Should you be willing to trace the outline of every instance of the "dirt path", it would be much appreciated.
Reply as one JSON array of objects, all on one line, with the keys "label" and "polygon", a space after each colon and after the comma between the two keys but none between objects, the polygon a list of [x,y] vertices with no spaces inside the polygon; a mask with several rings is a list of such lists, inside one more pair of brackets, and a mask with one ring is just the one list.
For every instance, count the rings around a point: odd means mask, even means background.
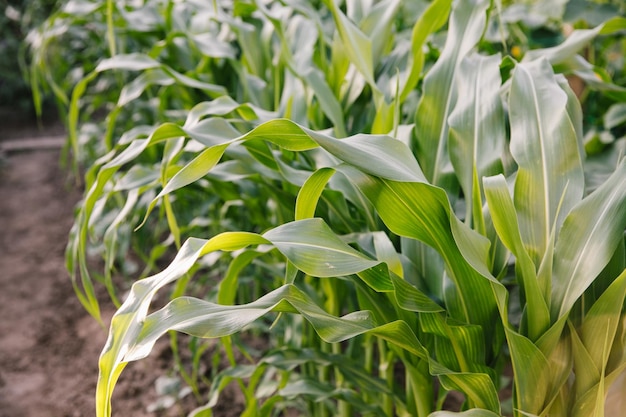
[{"label": "dirt path", "polygon": [[[59,146],[42,146],[46,150],[9,151],[0,161],[0,417],[78,417],[95,415],[94,398],[97,375],[97,359],[106,338],[106,331],[86,314],[74,294],[69,277],[64,265],[64,251],[72,221],[74,207],[81,197],[80,191],[68,186],[67,175],[59,167]],[[157,399],[153,382],[169,368],[168,358],[158,352],[152,358],[129,366],[119,385],[114,402],[114,415],[135,416],[185,415],[176,406],[166,412],[147,413],[146,406]],[[114,309],[105,306],[104,317],[108,321]]]},{"label": "dirt path", "polygon": [[74,295],[63,261],[63,255],[68,232],[72,222],[73,207],[80,197],[80,193],[65,186],[64,175],[58,167],[59,151],[37,151],[21,153],[12,153],[2,161],[0,177],[0,416],[93,416],[94,405],[93,396],[97,372],[97,357],[105,336],[104,330],[84,314]]},{"label": "dirt path", "polygon": [[[85,312],[74,293],[65,265],[64,253],[75,207],[81,197],[81,193],[60,167],[60,146],[63,142],[64,129],[58,123],[42,130],[31,127],[5,128],[11,120],[0,116],[0,199],[0,417],[86,417],[95,415],[95,396],[98,357],[106,339],[107,331]],[[159,398],[155,386],[156,379],[172,373],[171,353],[167,338],[161,338],[148,358],[128,365],[117,384],[113,399],[113,416],[136,417],[165,417],[184,416],[199,404],[190,395],[165,410],[147,411]],[[214,411],[215,417],[232,417],[240,414],[241,398],[224,394],[224,400]],[[107,327],[114,310],[106,296],[102,298],[103,319]]]}]

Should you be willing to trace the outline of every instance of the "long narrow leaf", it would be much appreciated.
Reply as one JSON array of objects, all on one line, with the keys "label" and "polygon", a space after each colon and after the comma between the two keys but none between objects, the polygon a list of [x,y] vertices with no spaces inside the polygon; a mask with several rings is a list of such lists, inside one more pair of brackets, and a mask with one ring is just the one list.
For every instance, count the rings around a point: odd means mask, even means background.
[{"label": "long narrow leaf", "polygon": [[553,270],[551,314],[553,321],[568,313],[576,301],[611,259],[626,227],[626,160],[623,160],[610,178],[594,192],[577,205],[566,218],[557,240],[555,251],[555,261]]},{"label": "long narrow leaf", "polygon": [[478,42],[483,33],[486,22],[486,13],[490,2],[484,0],[476,1],[462,0],[457,3],[451,14],[446,42],[440,57],[430,70],[424,79],[423,94],[418,107],[415,120],[416,152],[418,159],[428,180],[435,185],[450,185],[452,171],[448,154],[448,117],[456,102],[458,93],[454,83],[461,60]]},{"label": "long narrow leaf", "polygon": [[511,131],[511,152],[519,166],[515,186],[514,198],[523,241],[531,258],[538,268],[549,244],[551,229],[555,224],[557,232],[563,220],[572,207],[580,201],[583,195],[584,179],[576,132],[567,113],[567,95],[559,86],[547,61],[539,60],[526,64],[520,64],[516,67],[512,80],[509,98]]},{"label": "long narrow leaf", "polygon": [[[482,215],[482,198],[481,179],[485,176],[490,176],[502,172],[501,158],[505,143],[505,134],[504,115],[500,95],[500,75],[499,71],[500,55],[485,57],[478,55],[469,55],[460,62],[459,73],[456,79],[459,91],[464,92],[463,98],[458,100],[448,120],[450,128],[449,148],[450,158],[457,177],[465,195],[466,205],[466,222],[473,221],[475,229],[484,230]],[[474,185],[478,183],[478,190]]]}]

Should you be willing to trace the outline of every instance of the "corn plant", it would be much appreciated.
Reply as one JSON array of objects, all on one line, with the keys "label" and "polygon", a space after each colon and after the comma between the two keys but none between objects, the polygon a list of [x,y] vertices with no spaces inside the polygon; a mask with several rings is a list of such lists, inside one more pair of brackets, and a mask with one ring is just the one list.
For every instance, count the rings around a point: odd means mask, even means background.
[{"label": "corn plant", "polygon": [[[109,56],[87,71],[67,98],[70,146],[75,156],[81,155],[87,125],[78,126],[103,106],[109,114],[93,136],[105,137],[85,178],[87,188],[68,247],[68,263],[80,301],[96,318],[100,315],[87,258],[91,237],[101,238],[105,264],[103,281],[119,308],[112,320],[108,340],[101,355],[97,395],[98,416],[112,415],[111,395],[126,363],[146,357],[157,339],[176,330],[200,339],[219,339],[230,366],[212,376],[209,393],[193,416],[210,416],[224,387],[234,380],[245,395],[244,415],[273,416],[291,408],[303,415],[514,416],[603,416],[607,390],[626,369],[624,301],[626,297],[626,161],[619,153],[620,140],[606,145],[605,153],[587,157],[581,105],[563,74],[594,78],[594,67],[578,53],[596,37],[607,37],[626,28],[624,18],[614,18],[591,29],[575,30],[565,41],[549,47],[508,54],[506,39],[488,38],[515,29],[501,2],[474,0],[418,2],[308,2],[294,0],[279,2],[164,2],[92,4],[103,17],[102,31]],[[131,244],[151,269],[175,250],[170,266],[134,283],[121,303],[111,274]],[[250,352],[236,335],[243,332],[267,334],[265,353]],[[593,84],[620,99],[623,90],[606,75]],[[170,288],[170,302],[159,309],[152,306],[154,297]],[[589,167],[602,158],[605,174],[591,176]],[[144,238],[128,239],[134,226]],[[127,83],[120,89],[110,89],[117,79]]]}]

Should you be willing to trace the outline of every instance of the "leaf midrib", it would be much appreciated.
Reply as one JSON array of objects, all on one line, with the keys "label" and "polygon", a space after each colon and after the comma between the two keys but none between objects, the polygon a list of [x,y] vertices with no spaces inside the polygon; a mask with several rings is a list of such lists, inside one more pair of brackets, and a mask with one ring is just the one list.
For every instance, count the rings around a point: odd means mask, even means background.
[{"label": "leaf midrib", "polygon": [[[583,260],[582,256],[578,256],[571,274],[570,274],[568,282],[565,288],[565,291],[561,300],[559,300],[560,304],[558,317],[561,317],[564,313],[563,311],[566,306],[565,302],[568,298],[573,286],[574,279],[571,278],[576,276],[581,264]],[[596,218],[602,219],[606,213],[611,207],[613,202],[619,194],[620,188],[616,186],[602,209],[601,214]],[[592,239],[601,222],[596,221],[593,227],[587,237],[583,246],[578,252],[580,254],[585,252]]]}]

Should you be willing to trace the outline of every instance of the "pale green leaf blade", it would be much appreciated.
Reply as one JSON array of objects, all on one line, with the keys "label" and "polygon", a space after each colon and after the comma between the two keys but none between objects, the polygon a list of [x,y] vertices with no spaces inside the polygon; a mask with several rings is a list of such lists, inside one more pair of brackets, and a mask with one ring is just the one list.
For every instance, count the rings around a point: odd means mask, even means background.
[{"label": "pale green leaf blade", "polygon": [[307,71],[302,74],[302,77],[313,90],[317,98],[324,113],[332,123],[338,137],[342,137],[347,136],[342,107],[325,80],[321,71],[313,68],[308,68]]},{"label": "pale green leaf blade", "polygon": [[516,179],[514,199],[519,221],[521,235],[527,250],[536,267],[538,267],[549,244],[551,231],[555,224],[557,232],[563,220],[572,207],[579,202],[583,195],[584,177],[576,132],[567,112],[567,95],[559,86],[547,61],[542,59],[525,64],[519,64],[515,69],[512,80],[509,98],[509,112],[511,127],[511,152],[519,167]]},{"label": "pale green leaf blade", "polygon": [[425,178],[420,167],[407,146],[403,143],[388,136],[359,134],[339,140],[308,130],[309,135],[323,148],[346,163],[356,166],[361,170],[370,174],[399,181],[405,181],[424,182]]},{"label": "pale green leaf blade", "polygon": [[160,63],[147,55],[138,53],[132,53],[128,54],[119,54],[107,59],[101,60],[96,68],[96,72],[100,72],[115,69],[119,69],[137,71],[160,67]]},{"label": "pale green leaf blade", "polygon": [[461,412],[445,411],[438,411],[430,414],[429,417],[496,417],[500,416],[492,411],[481,409],[472,409],[465,411]]},{"label": "pale green leaf blade", "polygon": [[[459,300],[446,306],[453,317],[464,322],[482,325],[487,335],[496,330],[493,319],[497,314],[496,300],[489,280],[478,272],[470,265],[457,246],[452,230],[451,222],[457,222],[456,218],[452,219],[450,204],[444,191],[427,183],[412,183],[396,182],[372,177],[354,169],[342,166],[341,171],[363,192],[376,208],[383,222],[396,234],[419,240],[436,249],[443,257],[449,273],[456,287],[451,289]],[[486,240],[474,233],[474,245],[484,246]]]},{"label": "pale green leaf blade", "polygon": [[376,255],[376,258],[386,263],[389,270],[400,277],[404,276],[403,268],[400,257],[390,238],[385,232],[380,231],[371,233],[373,243]]},{"label": "pale green leaf blade", "polygon": [[481,190],[474,190],[475,178],[479,179],[496,174],[502,171],[501,157],[506,139],[504,117],[500,94],[500,55],[495,55],[487,57],[473,54],[467,56],[461,61],[456,79],[458,90],[463,92],[463,100],[458,100],[448,119],[450,128],[449,147],[450,158],[465,197],[467,210],[466,221],[472,218],[472,211],[474,207],[478,210],[482,208],[482,201],[473,201],[475,195],[479,199],[482,195]]},{"label": "pale green leaf blade", "polygon": [[516,404],[517,408],[531,414],[540,415],[550,387],[549,382],[552,378],[548,361],[541,351],[530,340],[510,329],[505,329],[509,346],[515,381],[515,388],[517,396]]},{"label": "pale green leaf blade", "polygon": [[359,28],[355,26],[341,10],[334,0],[324,0],[324,2],[331,12],[338,32],[347,54],[350,60],[364,77],[373,89],[377,89],[374,77],[374,65],[372,51],[372,42]]},{"label": "pale green leaf blade", "polygon": [[457,100],[458,92],[454,85],[460,63],[464,56],[472,50],[481,38],[486,22],[486,13],[490,2],[485,0],[475,1],[463,0],[456,3],[451,15],[446,43],[440,57],[424,78],[423,94],[418,107],[415,120],[416,152],[420,164],[428,180],[435,185],[450,185],[452,170],[448,153],[448,117]]},{"label": "pale green leaf blade", "polygon": [[567,217],[558,236],[555,251],[555,261],[553,271],[551,313],[553,320],[567,314],[576,301],[610,260],[626,228],[626,160],[623,160],[608,180],[576,206]]},{"label": "pale green leaf blade", "polygon": [[316,207],[323,190],[332,176],[333,176],[336,170],[329,168],[323,168],[318,170],[309,177],[299,191],[296,202],[295,215],[295,220],[299,220],[314,217]]},{"label": "pale green leaf blade", "polygon": [[401,0],[384,0],[373,6],[369,12],[359,23],[360,28],[368,37],[371,41],[372,47],[373,67],[375,68],[388,53],[388,50],[394,42],[394,35],[393,30],[394,24],[394,20],[397,16],[401,4]]},{"label": "pale green leaf blade", "polygon": [[245,135],[241,137],[242,140],[256,138],[267,140],[276,144],[287,150],[299,151],[312,149],[318,146],[316,142],[312,140],[310,136],[304,128],[286,119],[277,119],[262,124],[257,127]]},{"label": "pale green leaf blade", "polygon": [[581,50],[592,40],[599,34],[611,34],[626,28],[626,18],[622,17],[616,17],[592,29],[580,29],[572,32],[565,41],[553,47],[528,51],[524,57],[523,62],[528,62],[540,59],[547,59],[553,65],[559,64],[571,58]]},{"label": "pale green leaf blade", "polygon": [[585,316],[580,330],[581,334],[581,339],[589,354],[593,363],[598,370],[604,370],[606,366],[617,330],[623,319],[622,311],[626,294],[626,269],[613,282],[597,300]]},{"label": "pale green leaf blade", "polygon": [[524,247],[520,233],[516,212],[504,175],[483,178],[485,194],[493,223],[497,233],[504,244],[516,257],[519,280],[527,295],[526,299],[528,306],[527,312],[528,318],[529,336],[531,340],[536,340],[550,327],[550,317],[547,302],[548,294],[544,294],[539,286],[534,265]]},{"label": "pale green leaf blade", "polygon": [[626,103],[616,103],[611,106],[604,115],[603,120],[604,125],[606,129],[612,129],[622,124],[626,124]]},{"label": "pale green leaf blade", "polygon": [[410,70],[403,83],[400,95],[400,102],[404,102],[411,91],[417,86],[424,64],[425,59],[423,49],[424,44],[428,36],[436,31],[447,22],[450,12],[452,4],[452,0],[435,0],[429,4],[427,8],[419,18],[413,27],[411,41]]},{"label": "pale green leaf blade", "polygon": [[441,366],[437,366],[432,361],[430,369],[431,373],[438,376],[442,384],[446,389],[457,390],[464,393],[472,403],[477,407],[488,410],[499,415],[500,409],[500,405],[495,387],[489,375],[482,373],[462,373],[452,372]]},{"label": "pale green leaf blade", "polygon": [[145,71],[132,81],[124,86],[121,91],[117,104],[118,107],[122,107],[129,103],[140,96],[148,86],[153,84],[160,85],[170,85],[174,83],[174,80],[162,71],[157,69],[150,71]]},{"label": "pale green leaf blade", "polygon": [[402,279],[392,274],[392,279],[394,287],[394,296],[399,307],[408,311],[432,313],[445,311],[439,304],[438,304],[433,301],[425,294]]},{"label": "pale green leaf blade", "polygon": [[150,302],[157,291],[164,286],[178,279],[189,271],[199,257],[209,252],[217,250],[233,251],[244,248],[249,245],[269,243],[259,235],[242,232],[226,232],[207,241],[194,238],[187,240],[182,246],[176,257],[166,269],[151,277],[135,282],[128,297],[112,318],[107,342],[100,356],[98,385],[96,391],[96,408],[98,417],[109,417],[111,413],[111,396],[118,377],[125,366],[125,357],[130,351],[141,331],[142,324],[147,314]]},{"label": "pale green leaf blade", "polygon": [[381,262],[370,258],[352,248],[335,235],[325,222],[319,218],[302,220],[281,225],[265,233],[263,237],[273,244],[299,269],[310,275],[318,277],[332,277],[358,274],[371,287],[377,291],[392,291],[393,287],[387,270],[378,268]]}]

